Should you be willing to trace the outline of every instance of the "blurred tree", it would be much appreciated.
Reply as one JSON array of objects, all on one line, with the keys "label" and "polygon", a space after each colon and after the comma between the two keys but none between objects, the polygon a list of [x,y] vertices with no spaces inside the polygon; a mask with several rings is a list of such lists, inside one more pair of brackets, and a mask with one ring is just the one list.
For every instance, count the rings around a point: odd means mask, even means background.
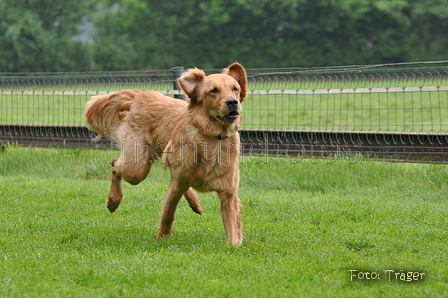
[{"label": "blurred tree", "polygon": [[[87,0],[83,1],[19,0],[0,0],[0,71],[48,71],[158,69],[176,66],[211,68],[220,68],[234,61],[239,61],[247,67],[304,67],[447,59],[448,35],[448,0],[208,0]],[[91,24],[89,32],[83,32],[82,24]]]},{"label": "blurred tree", "polygon": [[410,56],[409,58],[413,61],[444,60],[448,58],[448,0],[415,0],[413,1],[409,1],[409,6],[406,12],[406,14],[410,20],[410,24],[408,32],[404,33],[408,35],[411,42]]},{"label": "blurred tree", "polygon": [[91,55],[87,44],[73,38],[80,32],[80,22],[90,11],[91,1],[82,2],[74,0],[59,1],[43,0],[1,0],[0,5],[0,13],[1,17],[0,24],[0,71],[16,72],[39,71],[57,71],[90,70]]},{"label": "blurred tree", "polygon": [[[196,0],[185,1],[179,0],[161,1],[155,0],[102,0],[104,13],[97,20],[99,47],[114,48],[114,60],[101,50],[101,59],[97,59],[97,67],[111,69],[130,68],[167,68],[175,65],[198,66],[205,68],[216,68],[237,60],[249,67],[317,66],[390,62],[400,62],[412,58],[412,48],[414,37],[407,34],[413,24],[408,11],[413,8],[410,0],[213,0],[207,2]],[[110,61],[106,64],[99,61],[101,60]]]}]

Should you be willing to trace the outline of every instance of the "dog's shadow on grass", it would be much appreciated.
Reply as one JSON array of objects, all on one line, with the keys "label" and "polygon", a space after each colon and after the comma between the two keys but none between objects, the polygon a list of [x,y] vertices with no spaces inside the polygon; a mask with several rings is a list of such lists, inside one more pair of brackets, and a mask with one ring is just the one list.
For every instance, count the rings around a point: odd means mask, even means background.
[{"label": "dog's shadow on grass", "polygon": [[204,214],[200,216],[192,212],[186,201],[180,202],[173,229],[173,235],[160,241],[156,240],[159,222],[158,212],[160,208],[158,200],[136,199],[128,200],[128,205],[111,214],[105,209],[102,199],[93,209],[90,202],[86,202],[83,208],[79,208],[73,217],[73,221],[68,221],[61,225],[59,231],[53,234],[55,244],[62,250],[73,250],[87,253],[91,251],[119,251],[132,253],[136,251],[149,252],[156,252],[162,250],[175,250],[185,252],[193,251],[199,248],[208,249],[225,248],[230,247],[226,238],[219,212],[219,202],[211,195],[205,195],[203,200]]},{"label": "dog's shadow on grass", "polygon": [[170,237],[157,241],[156,236],[157,227],[149,227],[145,226],[139,227],[129,225],[122,227],[113,227],[97,226],[93,228],[85,227],[61,235],[57,237],[55,245],[59,246],[61,250],[74,250],[83,253],[89,253],[103,251],[117,251],[131,254],[138,251],[143,252],[159,252],[163,250],[184,252],[188,252],[200,249],[215,249],[220,247],[225,248],[230,247],[225,238],[223,231],[213,231],[208,229],[204,231],[193,230],[183,231],[177,231]]}]

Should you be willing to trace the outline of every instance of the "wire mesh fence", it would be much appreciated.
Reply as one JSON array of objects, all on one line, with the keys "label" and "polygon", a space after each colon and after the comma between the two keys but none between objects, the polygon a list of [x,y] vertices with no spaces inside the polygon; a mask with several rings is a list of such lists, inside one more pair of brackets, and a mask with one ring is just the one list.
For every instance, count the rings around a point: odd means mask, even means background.
[{"label": "wire mesh fence", "polygon": [[124,89],[150,89],[159,90],[165,94],[178,93],[173,91],[173,78],[171,70],[165,71],[106,72],[66,73],[36,73],[0,74],[0,94],[1,98],[0,105],[1,110],[0,119],[0,124],[51,125],[63,125],[68,126],[83,125],[82,113],[86,102],[94,95],[105,94]]},{"label": "wire mesh fence", "polygon": [[294,69],[260,71],[251,75],[251,96],[246,105],[245,127],[261,129],[363,131],[436,132],[447,132],[448,82],[448,62],[435,62],[433,63],[422,63],[340,67],[334,68]]},{"label": "wire mesh fence", "polygon": [[[314,138],[314,145],[322,144],[326,147],[325,132],[345,133],[342,146],[346,146],[349,139],[358,139],[349,145],[360,147],[364,142],[373,149],[365,152],[390,151],[392,146],[405,145],[408,149],[417,144],[421,149],[428,144],[437,146],[437,155],[444,154],[448,124],[448,61],[377,65],[311,68],[247,69],[249,96],[244,105],[242,128],[248,137],[255,135],[258,143],[263,144],[264,140],[282,140],[276,143],[286,143],[282,136],[287,132],[309,132],[306,138]],[[84,125],[82,114],[85,102],[95,95],[109,93],[124,89],[156,90],[169,96],[179,96],[180,91],[176,89],[173,70],[157,71],[57,73],[0,73],[0,135],[4,140],[18,140],[19,136],[24,137],[36,135],[35,143],[39,134],[41,141],[46,136],[54,141],[56,137],[77,139],[94,147],[87,132],[78,128]],[[432,143],[431,138],[413,144],[412,134],[438,135],[437,141]],[[407,138],[402,142],[388,143],[389,136],[398,134],[398,139]],[[206,73],[215,73],[221,70],[207,70]],[[422,154],[423,149],[415,150],[415,154]],[[42,128],[38,130],[30,126]]]},{"label": "wire mesh fence", "polygon": [[[446,133],[448,128],[448,62],[440,62],[323,68],[248,69],[250,96],[245,103],[243,129],[317,130],[346,131],[385,131]],[[85,103],[91,96],[126,89],[156,90],[170,96],[178,95],[179,91],[174,89],[174,82],[172,70],[159,71],[109,72],[0,74],[0,124],[55,125],[83,125],[82,113]],[[209,74],[218,70],[208,70]]]}]

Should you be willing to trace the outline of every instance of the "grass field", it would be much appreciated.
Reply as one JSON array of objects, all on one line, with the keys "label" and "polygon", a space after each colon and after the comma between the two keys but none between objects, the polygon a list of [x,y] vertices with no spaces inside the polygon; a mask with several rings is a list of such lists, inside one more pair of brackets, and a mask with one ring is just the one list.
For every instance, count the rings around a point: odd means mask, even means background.
[{"label": "grass field", "polygon": [[[219,201],[214,194],[201,195],[205,214],[199,216],[190,211],[186,202],[182,200],[177,212],[173,237],[160,243],[155,241],[161,203],[170,175],[156,165],[148,179],[138,186],[124,185],[125,200],[116,213],[110,214],[104,206],[108,188],[109,161],[119,153],[112,151],[14,148],[8,146],[0,155],[0,297],[446,297],[448,293],[448,229],[447,168],[443,165],[403,164],[363,161],[353,164],[342,159],[332,165],[318,160],[304,160],[299,163],[292,159],[245,157],[242,162],[240,195],[243,205],[244,245],[232,248],[226,242],[219,212]],[[423,278],[416,281],[402,281],[400,273],[419,272]],[[359,272],[380,274],[378,280],[358,280]]]},{"label": "grass field", "polygon": [[[448,128],[448,92],[444,91],[434,92],[373,93],[369,94],[337,94],[291,95],[286,94],[272,95],[250,95],[244,105],[242,129],[338,130],[395,131],[427,131],[446,132]],[[14,95],[2,94],[0,100],[0,124],[63,125],[85,125],[82,116],[85,103],[91,96],[71,95],[45,95],[37,93],[33,95]]]}]

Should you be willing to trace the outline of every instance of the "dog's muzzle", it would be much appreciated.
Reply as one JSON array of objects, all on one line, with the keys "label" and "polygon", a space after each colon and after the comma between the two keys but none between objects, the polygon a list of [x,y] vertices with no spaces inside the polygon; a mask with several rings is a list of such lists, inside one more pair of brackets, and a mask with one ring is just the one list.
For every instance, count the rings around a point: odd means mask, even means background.
[{"label": "dog's muzzle", "polygon": [[227,113],[223,116],[216,115],[217,118],[218,119],[227,123],[232,123],[237,119],[239,115],[238,106],[239,101],[236,99],[232,98],[225,101],[227,102],[225,102],[227,109]]}]

